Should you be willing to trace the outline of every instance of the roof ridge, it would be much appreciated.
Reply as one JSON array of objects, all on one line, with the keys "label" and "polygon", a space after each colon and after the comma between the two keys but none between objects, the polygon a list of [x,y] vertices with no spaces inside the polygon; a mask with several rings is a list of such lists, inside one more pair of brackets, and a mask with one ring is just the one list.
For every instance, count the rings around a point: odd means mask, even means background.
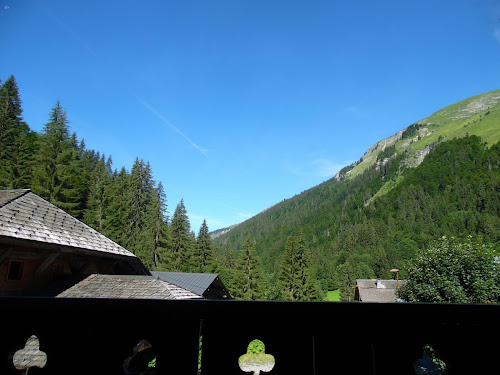
[{"label": "roof ridge", "polygon": [[218,277],[219,275],[218,273],[202,272],[186,272],[168,271],[151,271],[154,272],[156,274],[168,274],[172,275],[174,274],[182,276],[189,275],[193,276],[200,275],[206,277],[214,277],[212,276]]},{"label": "roof ridge", "polygon": [[158,278],[154,278],[155,282],[158,282],[161,286],[164,292],[167,292],[170,296],[174,297],[172,293],[168,287],[168,285],[170,285],[171,284],[163,280]]},{"label": "roof ridge", "polygon": [[[176,291],[184,294],[184,293],[188,295],[192,295],[203,298],[203,295],[202,295],[191,290],[183,286],[178,285],[174,283],[158,278],[157,280],[163,283],[163,284],[166,289],[170,294],[171,295],[175,297],[175,293]],[[175,290],[170,289],[169,286],[174,288]],[[193,299],[193,297],[189,297],[188,299]]]},{"label": "roof ridge", "polygon": [[14,192],[18,191],[23,193],[18,195],[17,195],[10,199],[2,203],[0,203],[0,208],[5,206],[6,205],[7,205],[14,201],[32,191],[30,190],[32,189],[6,189],[8,190],[3,190],[1,191],[8,192]]}]

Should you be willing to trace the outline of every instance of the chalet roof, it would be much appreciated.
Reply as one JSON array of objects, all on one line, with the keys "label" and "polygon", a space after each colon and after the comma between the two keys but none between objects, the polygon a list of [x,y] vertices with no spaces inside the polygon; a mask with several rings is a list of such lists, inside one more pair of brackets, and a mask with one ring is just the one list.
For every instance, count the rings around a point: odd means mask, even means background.
[{"label": "chalet roof", "polygon": [[166,299],[170,300],[199,299],[202,297],[182,288],[168,283],[155,277],[151,276],[121,275],[114,275],[92,274],[80,282],[61,293],[56,296],[58,298],[105,298],[128,299]]},{"label": "chalet roof", "polygon": [[[357,286],[356,284],[357,293],[359,293],[359,300],[362,302],[396,302],[397,296],[396,297],[397,281],[395,280],[369,279],[356,279]],[[407,282],[404,280],[399,280],[399,288]]]},{"label": "chalet roof", "polygon": [[217,274],[209,273],[194,273],[172,272],[165,272],[151,271],[152,275],[156,276],[165,281],[179,286],[183,288],[187,289],[199,295],[203,295],[205,292],[211,285],[218,276]]},{"label": "chalet roof", "polygon": [[27,190],[0,190],[0,238],[9,239],[35,241],[46,244],[65,246],[72,248],[96,251],[102,253],[132,257],[136,256],[116,243],[59,208],[26,189]]}]

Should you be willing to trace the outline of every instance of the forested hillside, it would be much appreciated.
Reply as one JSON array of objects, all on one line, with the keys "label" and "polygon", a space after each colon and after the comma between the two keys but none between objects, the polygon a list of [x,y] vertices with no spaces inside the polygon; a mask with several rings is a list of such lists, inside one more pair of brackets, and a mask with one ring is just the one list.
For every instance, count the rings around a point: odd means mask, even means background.
[{"label": "forested hillside", "polygon": [[0,86],[0,189],[31,189],[37,194],[81,220],[136,254],[150,269],[180,271],[204,271],[212,269],[210,248],[211,244],[205,222],[197,238],[191,230],[184,202],[180,201],[171,219],[167,216],[166,194],[161,183],[154,180],[152,168],[149,163],[137,157],[129,172],[124,167],[119,170],[113,169],[111,157],[86,148],[83,140],[70,131],[68,116],[61,103],[57,102],[52,109],[48,108],[47,122],[40,133],[35,132],[23,121],[20,94],[13,75]]},{"label": "forested hillside", "polygon": [[[276,284],[280,265],[288,237],[303,232],[306,244],[311,253],[317,279],[324,290],[341,288],[346,296],[355,284],[355,278],[391,278],[390,269],[399,267],[401,277],[406,277],[406,264],[421,249],[425,248],[431,241],[444,235],[462,237],[469,235],[479,237],[498,246],[500,242],[500,144],[500,120],[498,106],[500,92],[496,91],[458,103],[404,129],[394,136],[380,142],[370,149],[360,161],[342,170],[335,178],[276,205],[232,229],[214,240],[216,244],[238,250],[245,238],[249,236],[255,239],[256,247],[269,280]],[[474,132],[482,135],[489,143],[483,142]]]}]

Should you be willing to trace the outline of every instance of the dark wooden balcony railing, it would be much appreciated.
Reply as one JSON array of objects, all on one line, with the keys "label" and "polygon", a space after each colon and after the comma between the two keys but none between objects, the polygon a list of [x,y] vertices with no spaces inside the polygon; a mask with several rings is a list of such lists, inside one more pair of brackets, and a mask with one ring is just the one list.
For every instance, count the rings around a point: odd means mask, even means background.
[{"label": "dark wooden balcony railing", "polygon": [[[202,335],[202,353],[201,370],[203,375],[220,374],[245,374],[239,367],[237,358],[246,353],[248,343],[257,338],[264,342],[267,353],[275,357],[275,365],[270,374],[415,374],[415,362],[423,356],[423,345],[431,344],[437,355],[446,365],[446,374],[500,374],[499,356],[500,350],[500,305],[317,303],[220,301],[199,300],[185,301],[29,298],[0,298],[0,308],[3,328],[0,337],[0,374],[17,374],[27,371],[14,368],[13,357],[17,351],[17,361],[28,339],[34,335],[39,340],[39,350],[47,355],[45,367],[29,367],[29,374],[125,374],[123,363],[132,356],[134,347],[143,339],[149,342],[154,356],[149,358],[143,373],[169,374],[197,374],[200,327]],[[127,371],[139,374],[139,368],[132,366]]]}]

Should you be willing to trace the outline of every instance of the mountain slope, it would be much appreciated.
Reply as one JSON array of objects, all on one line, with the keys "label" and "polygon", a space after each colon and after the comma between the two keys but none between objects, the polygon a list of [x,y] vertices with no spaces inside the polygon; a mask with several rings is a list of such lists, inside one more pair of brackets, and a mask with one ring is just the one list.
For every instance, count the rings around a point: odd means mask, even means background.
[{"label": "mountain slope", "polygon": [[[302,231],[316,266],[316,275],[323,288],[343,287],[346,292],[358,277],[390,277],[389,269],[396,267],[401,268],[403,277],[406,262],[421,248],[425,247],[429,241],[443,235],[482,235],[487,241],[500,242],[500,156],[500,147],[491,145],[500,140],[500,90],[470,98],[445,108],[426,118],[377,143],[367,151],[360,161],[342,170],[336,177],[283,202],[277,204],[230,230],[214,240],[218,245],[238,250],[248,235],[254,239],[266,273],[271,280],[277,272],[278,264],[288,236]],[[487,144],[482,143],[476,134],[484,138]]]},{"label": "mountain slope", "polygon": [[403,129],[397,133],[378,142],[367,150],[360,163],[356,163],[343,177],[351,178],[358,175],[368,168],[376,163],[377,157],[386,147],[395,146],[396,151],[407,151],[406,163],[410,166],[415,166],[421,163],[429,151],[431,146],[438,142],[446,141],[455,138],[464,137],[467,133],[479,136],[490,145],[500,140],[500,90],[475,96],[446,107],[423,119]]}]

